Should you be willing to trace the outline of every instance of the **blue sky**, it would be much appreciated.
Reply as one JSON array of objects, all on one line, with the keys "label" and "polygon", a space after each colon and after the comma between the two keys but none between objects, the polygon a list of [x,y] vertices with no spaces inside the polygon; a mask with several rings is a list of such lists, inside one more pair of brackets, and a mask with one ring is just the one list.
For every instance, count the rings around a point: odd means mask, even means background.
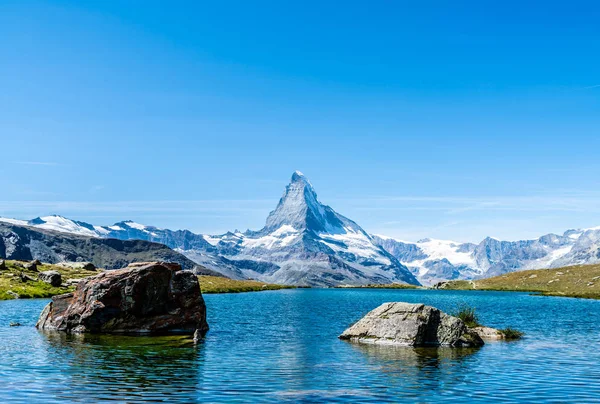
[{"label": "blue sky", "polygon": [[54,213],[103,225],[130,218],[146,224],[211,233],[261,228],[294,170],[301,170],[311,179],[322,201],[361,224],[368,231],[413,240],[429,237],[476,241],[487,235],[505,239],[531,238],[547,232],[600,225],[600,5],[596,2],[399,2],[277,2],[51,1],[4,0],[0,5],[0,216],[27,218]]}]

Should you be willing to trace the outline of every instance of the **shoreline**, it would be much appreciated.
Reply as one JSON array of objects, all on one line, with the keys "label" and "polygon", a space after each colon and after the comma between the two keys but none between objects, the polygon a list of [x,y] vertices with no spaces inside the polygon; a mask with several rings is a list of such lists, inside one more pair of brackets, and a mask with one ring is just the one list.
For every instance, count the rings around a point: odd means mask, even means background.
[{"label": "shoreline", "polygon": [[[100,269],[88,270],[60,265],[41,263],[35,270],[24,267],[27,261],[4,260],[6,268],[0,271],[0,301],[7,300],[29,299],[40,298],[45,299],[62,294],[74,292],[77,284],[66,285],[69,280],[81,279],[97,275],[103,271]],[[240,293],[273,290],[292,289],[296,286],[272,284],[253,280],[235,280],[222,277],[207,275],[198,275],[201,291],[204,294]],[[61,286],[55,287],[38,279],[39,273],[44,271],[56,271],[60,273],[63,281]],[[28,278],[24,281],[20,280],[22,275]]]}]

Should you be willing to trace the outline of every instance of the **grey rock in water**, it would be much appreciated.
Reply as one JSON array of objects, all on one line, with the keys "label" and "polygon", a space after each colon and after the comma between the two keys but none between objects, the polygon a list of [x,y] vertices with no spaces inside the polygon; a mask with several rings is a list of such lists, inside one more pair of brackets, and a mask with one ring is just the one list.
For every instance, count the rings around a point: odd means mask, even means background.
[{"label": "grey rock in water", "polygon": [[71,333],[186,333],[191,334],[198,330],[201,334],[208,330],[206,319],[206,307],[201,293],[197,276],[190,271],[182,270],[180,264],[148,263],[117,270],[104,272],[98,275],[85,279],[78,284],[75,292],[53,297],[40,316],[36,327],[43,330],[60,331]]},{"label": "grey rock in water", "polygon": [[476,333],[484,340],[501,340],[505,339],[505,335],[499,330],[491,327],[480,326],[478,327],[474,327],[470,329]]},{"label": "grey rock in water", "polygon": [[61,286],[62,282],[62,277],[60,273],[56,271],[50,270],[52,271],[47,271],[41,272],[38,276],[38,278],[42,281],[51,285],[52,286],[57,287]]},{"label": "grey rock in water", "polygon": [[383,304],[370,312],[340,335],[340,339],[362,343],[386,345],[411,346],[415,347],[426,346],[476,347],[485,344],[478,334],[472,331],[459,319],[449,315],[433,307],[422,304],[415,304],[399,302],[392,302]]}]

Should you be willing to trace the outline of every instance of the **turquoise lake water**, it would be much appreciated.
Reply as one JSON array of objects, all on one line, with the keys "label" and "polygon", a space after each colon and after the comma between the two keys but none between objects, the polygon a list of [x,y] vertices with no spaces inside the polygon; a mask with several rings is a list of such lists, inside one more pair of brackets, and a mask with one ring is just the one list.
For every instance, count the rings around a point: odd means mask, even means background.
[{"label": "turquoise lake water", "polygon": [[[104,400],[128,402],[159,401],[174,403],[205,402],[263,401],[315,402],[326,401],[349,402],[436,402],[445,401],[468,402],[600,402],[600,301],[534,296],[525,293],[400,290],[301,289],[239,294],[205,295],[211,329],[202,343],[195,347],[187,337],[140,337],[47,335],[36,331],[34,325],[47,300],[20,300],[0,302],[0,402],[95,402]],[[510,326],[526,332],[522,341],[489,343],[479,349],[422,349],[362,346],[338,340],[337,336],[349,325],[380,304],[389,301],[423,302],[449,312],[462,302],[476,307],[484,324],[497,327]],[[9,327],[9,322],[20,322],[22,327]]]}]

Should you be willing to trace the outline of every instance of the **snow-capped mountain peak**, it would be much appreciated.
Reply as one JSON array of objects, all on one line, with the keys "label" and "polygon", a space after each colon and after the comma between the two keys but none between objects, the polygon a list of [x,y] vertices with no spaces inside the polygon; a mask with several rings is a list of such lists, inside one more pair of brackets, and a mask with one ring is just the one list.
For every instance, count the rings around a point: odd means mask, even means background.
[{"label": "snow-capped mountain peak", "polygon": [[324,232],[333,233],[345,233],[344,225],[338,216],[331,208],[320,203],[316,193],[310,182],[301,172],[297,171],[292,174],[290,183],[286,187],[285,191],[278,204],[275,210],[270,213],[267,219],[266,224],[261,232],[268,233],[275,231],[285,225],[290,226],[300,231],[312,231],[316,233]]}]

